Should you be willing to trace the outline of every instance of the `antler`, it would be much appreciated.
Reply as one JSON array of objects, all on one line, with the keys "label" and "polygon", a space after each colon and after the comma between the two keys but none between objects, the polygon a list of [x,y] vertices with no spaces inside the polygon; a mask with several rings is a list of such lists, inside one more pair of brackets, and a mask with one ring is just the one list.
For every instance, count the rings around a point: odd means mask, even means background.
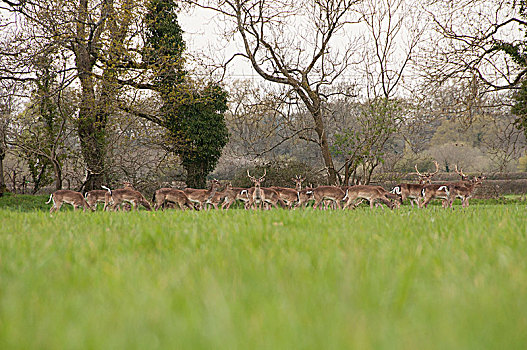
[{"label": "antler", "polygon": [[434,161],[435,167],[436,165],[436,170],[435,172],[430,174],[430,177],[433,176],[438,173],[439,169],[439,166],[437,161]]},{"label": "antler", "polygon": [[265,178],[266,174],[266,169],[264,169],[264,174],[260,177],[260,181],[264,181],[262,180]]},{"label": "antler", "polygon": [[463,178],[463,179],[467,177],[462,171],[462,169],[459,169],[459,171],[456,163],[455,168],[455,172]]},{"label": "antler", "polygon": [[421,174],[418,169],[417,166],[417,164],[415,164],[415,168],[418,175],[418,176],[422,177],[426,177],[426,175]]},{"label": "antler", "polygon": [[247,168],[247,173],[248,177],[252,180],[254,179],[255,181],[255,178],[254,177],[250,175],[249,171]]}]

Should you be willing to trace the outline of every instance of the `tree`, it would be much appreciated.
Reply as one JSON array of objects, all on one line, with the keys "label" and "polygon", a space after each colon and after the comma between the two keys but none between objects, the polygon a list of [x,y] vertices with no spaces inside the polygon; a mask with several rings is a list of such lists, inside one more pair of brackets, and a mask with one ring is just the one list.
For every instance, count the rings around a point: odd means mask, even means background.
[{"label": "tree", "polygon": [[[416,23],[416,8],[407,4],[406,0],[363,0],[358,7],[362,22],[366,29],[362,63],[359,67],[364,77],[362,85],[362,97],[364,101],[360,106],[357,113],[350,113],[350,126],[335,135],[336,139],[334,150],[336,154],[345,155],[344,166],[344,184],[348,184],[351,178],[354,182],[359,179],[368,184],[373,172],[384,160],[388,142],[401,124],[404,105],[401,100],[397,99],[398,91],[402,89],[412,57],[421,39],[424,30],[423,26]],[[357,171],[361,165],[363,172],[360,176]]]},{"label": "tree", "polygon": [[421,56],[423,69],[429,85],[446,84],[455,86],[466,85],[471,93],[470,103],[465,105],[470,116],[479,114],[477,109],[481,107],[481,96],[490,94],[499,95],[502,107],[510,104],[509,98],[512,92],[514,98],[512,112],[518,116],[517,125],[527,133],[527,39],[527,13],[525,0],[508,1],[504,0],[437,1],[433,0],[425,3],[427,13],[434,25],[435,34],[431,34],[427,41],[436,43],[424,49]]},{"label": "tree", "polygon": [[223,115],[227,109],[227,94],[221,86],[210,82],[201,88],[199,83],[189,78],[184,67],[184,60],[185,43],[182,36],[183,32],[177,21],[177,6],[173,0],[149,0],[147,7],[148,11],[145,16],[146,38],[143,53],[143,61],[153,75],[151,89],[160,95],[162,105],[157,116],[141,114],[146,118],[167,129],[167,148],[179,156],[187,172],[187,186],[205,188],[207,174],[213,170],[228,139],[228,134]]},{"label": "tree", "polygon": [[[350,180],[354,183],[359,180],[364,183],[369,183],[373,172],[378,165],[382,163],[386,150],[385,146],[390,138],[396,131],[398,125],[402,119],[402,105],[399,101],[380,98],[376,100],[356,106],[349,106],[345,109],[341,107],[344,113],[348,114],[348,126],[341,133],[337,133],[335,143],[333,150],[334,153],[345,157],[345,162],[343,167],[345,172],[342,183],[348,185]],[[362,167],[362,174],[357,171]],[[351,111],[348,107],[352,107]]]},{"label": "tree", "polygon": [[68,0],[64,1],[50,0],[36,1],[8,1],[2,6],[5,10],[17,13],[14,22],[4,28],[11,31],[11,35],[3,44],[1,55],[3,59],[1,70],[4,79],[27,83],[34,83],[36,78],[32,70],[33,61],[38,60],[40,52],[59,52],[64,64],[59,73],[64,75],[62,89],[76,81],[80,88],[76,127],[85,164],[89,172],[85,186],[87,190],[98,188],[103,184],[107,170],[105,166],[106,152],[106,127],[120,86],[114,82],[115,77],[124,69],[121,63],[129,56],[128,46],[135,42],[130,38],[138,33],[131,29],[136,8],[142,6],[131,0]]},{"label": "tree", "polygon": [[227,94],[223,88],[215,84],[210,84],[200,91],[196,91],[188,103],[184,103],[179,106],[176,119],[167,121],[167,127],[170,136],[177,135],[173,142],[174,152],[180,156],[187,173],[187,186],[195,188],[204,188],[206,184],[206,176],[213,171],[221,155],[221,151],[228,141],[228,133],[223,115],[227,109]]},{"label": "tree", "polygon": [[255,71],[265,80],[287,86],[294,91],[311,115],[312,125],[316,138],[312,140],[318,145],[331,182],[336,182],[336,173],[325,123],[325,112],[324,105],[328,97],[328,88],[348,69],[354,53],[354,42],[336,43],[344,27],[356,21],[353,10],[359,0],[334,0],[281,2],[265,0],[251,0],[247,1],[237,0],[206,0],[192,2],[201,7],[214,10],[233,25],[225,31],[228,36],[240,35],[244,49],[237,54],[247,58]]}]

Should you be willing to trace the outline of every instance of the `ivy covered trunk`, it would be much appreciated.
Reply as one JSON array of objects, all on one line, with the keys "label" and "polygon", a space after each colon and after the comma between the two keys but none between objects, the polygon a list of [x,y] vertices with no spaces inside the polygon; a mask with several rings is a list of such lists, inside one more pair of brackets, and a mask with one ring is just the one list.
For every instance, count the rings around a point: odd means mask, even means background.
[{"label": "ivy covered trunk", "polygon": [[187,187],[194,188],[206,188],[206,177],[208,173],[207,168],[204,164],[195,162],[183,162],[183,165],[187,173],[186,181]]}]

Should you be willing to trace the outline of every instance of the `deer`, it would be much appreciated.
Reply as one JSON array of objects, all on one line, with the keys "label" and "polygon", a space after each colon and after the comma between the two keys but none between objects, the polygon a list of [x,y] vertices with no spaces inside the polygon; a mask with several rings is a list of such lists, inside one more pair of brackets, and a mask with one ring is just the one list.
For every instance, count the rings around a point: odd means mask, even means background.
[{"label": "deer", "polygon": [[421,207],[419,202],[421,197],[421,192],[424,186],[430,184],[433,177],[437,174],[439,170],[439,166],[437,162],[438,161],[434,161],[436,168],[435,172],[427,173],[422,173],[418,171],[417,164],[415,164],[416,173],[419,177],[419,184],[413,184],[405,183],[399,184],[392,188],[391,193],[399,195],[401,197],[400,202],[403,203],[405,199],[410,199],[411,205],[413,209],[414,201],[417,207]]},{"label": "deer", "polygon": [[222,202],[222,210],[223,208],[223,204],[227,201],[227,197],[230,193],[231,187],[232,189],[232,185],[229,181],[225,186],[223,190],[224,191],[216,191],[208,203],[208,204],[213,206],[215,210],[219,208],[218,207]]},{"label": "deer", "polygon": [[304,207],[307,206],[309,201],[314,199],[313,193],[313,189],[310,187],[302,189],[301,190],[297,192],[298,196],[297,203],[294,208]]},{"label": "deer", "polygon": [[298,193],[301,189],[301,183],[306,179],[299,176],[294,177],[296,178],[291,178],[292,181],[295,182],[295,189],[284,187],[280,187],[276,186],[270,187],[272,189],[276,191],[280,197],[286,204],[289,209],[291,209],[295,203],[299,200],[298,197]]},{"label": "deer", "polygon": [[150,204],[141,193],[128,187],[126,188],[112,190],[105,186],[101,187],[107,191],[105,199],[105,204],[103,210],[107,210],[107,209],[115,211],[118,206],[123,203],[130,203],[135,210],[138,210],[139,203],[149,211],[153,210],[152,209]]},{"label": "deer", "polygon": [[91,208],[83,196],[82,193],[70,190],[57,190],[51,194],[49,200],[45,203],[48,204],[53,201],[53,205],[50,209],[50,213],[58,211],[61,207],[63,203],[66,203],[72,205],[74,210],[81,206],[83,207],[83,211]]},{"label": "deer", "polygon": [[257,206],[260,210],[264,204],[268,204],[276,208],[277,208],[279,203],[283,207],[287,206],[285,202],[281,198],[277,191],[271,188],[262,188],[261,184],[265,179],[266,174],[266,170],[264,168],[264,174],[258,179],[250,175],[249,170],[247,170],[247,174],[249,178],[253,183],[254,186],[248,190],[248,196],[249,200],[246,205],[246,209],[252,207],[256,210]]},{"label": "deer", "polygon": [[185,210],[187,208],[191,209],[195,209],[194,205],[188,198],[186,194],[181,190],[173,188],[162,188],[155,191],[152,200],[154,204],[154,210],[164,209],[165,202],[169,202],[177,204],[181,210]]},{"label": "deer", "polygon": [[84,198],[91,208],[92,211],[96,211],[97,205],[99,202],[104,203],[107,192],[106,190],[92,190],[87,192],[86,191]]},{"label": "deer", "polygon": [[336,205],[340,210],[341,208],[340,202],[347,198],[347,192],[338,187],[334,186],[319,186],[313,190],[313,198],[316,199],[312,209],[316,209],[325,199],[331,201],[336,204]]},{"label": "deer", "polygon": [[187,188],[183,191],[187,196],[190,201],[198,205],[198,209],[200,210],[204,208],[207,209],[205,204],[209,204],[212,198],[215,194],[219,185],[219,181],[213,178],[209,189],[197,189]]},{"label": "deer", "polygon": [[[353,186],[349,186],[346,190],[346,203],[343,209],[349,208],[351,205],[354,209],[358,204],[354,204],[354,201],[358,198],[365,199],[369,201],[370,207],[372,210],[374,207],[374,202],[379,201],[389,207],[388,208],[392,209],[399,203],[400,199],[398,195],[391,193],[380,186],[366,185],[357,185]],[[390,199],[396,200],[396,204],[392,203]]]},{"label": "deer", "polygon": [[222,205],[222,209],[229,209],[233,203],[237,200],[242,200],[240,201],[244,202],[244,207],[247,207],[247,203],[249,202],[249,189],[245,188],[235,187],[230,187],[230,185],[228,190],[226,190],[226,194],[225,199]]},{"label": "deer", "polygon": [[423,187],[421,191],[421,195],[422,201],[420,208],[424,207],[426,208],[429,202],[433,199],[437,198],[442,200],[442,206],[443,208],[447,207],[450,200],[450,185],[440,184],[428,184]]},{"label": "deer", "polygon": [[305,181],[306,178],[301,176],[302,175],[297,175],[293,178],[290,179],[295,183],[295,189],[297,192],[302,190],[302,182]]},{"label": "deer", "polygon": [[485,177],[481,175],[479,176],[474,176],[470,181],[464,180],[460,183],[454,184],[450,186],[450,192],[449,207],[452,208],[453,202],[456,198],[460,198],[462,202],[462,208],[465,208],[469,206],[469,200],[472,196],[472,194],[476,187],[482,184]]}]

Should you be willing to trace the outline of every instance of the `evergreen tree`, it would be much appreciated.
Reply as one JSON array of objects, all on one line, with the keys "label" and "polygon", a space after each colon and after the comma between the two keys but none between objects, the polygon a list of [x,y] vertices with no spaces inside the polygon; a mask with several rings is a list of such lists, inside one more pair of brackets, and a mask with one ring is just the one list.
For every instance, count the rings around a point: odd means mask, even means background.
[{"label": "evergreen tree", "polygon": [[184,66],[185,62],[184,53],[186,45],[183,39],[183,32],[177,21],[177,4],[172,0],[150,0],[148,4],[148,12],[145,17],[146,25],[146,40],[143,58],[151,67],[154,75],[153,82],[155,90],[159,93],[163,102],[161,109],[161,117],[162,125],[167,131],[167,147],[180,157],[183,165],[187,172],[187,187],[205,188],[206,177],[214,168],[228,139],[228,134],[223,115],[227,108],[227,94],[223,88],[216,84],[210,84],[200,88],[198,83],[189,78]]}]

